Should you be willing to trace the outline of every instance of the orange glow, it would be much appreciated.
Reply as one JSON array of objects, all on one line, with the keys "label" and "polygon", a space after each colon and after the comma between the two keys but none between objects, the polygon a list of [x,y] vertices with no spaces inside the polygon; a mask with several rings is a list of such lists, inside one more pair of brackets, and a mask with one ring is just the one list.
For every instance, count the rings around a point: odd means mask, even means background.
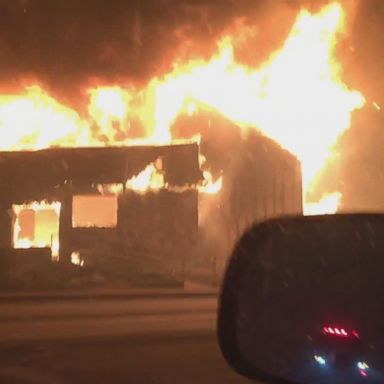
[{"label": "orange glow", "polygon": [[[0,144],[2,150],[35,149],[57,145],[64,146],[85,146],[135,144],[168,144],[174,142],[172,135],[172,125],[179,114],[193,115],[199,103],[237,124],[244,133],[254,129],[274,140],[297,157],[302,164],[304,209],[308,213],[314,208],[306,202],[306,196],[313,189],[319,173],[333,155],[333,147],[339,138],[350,126],[352,112],[365,104],[364,98],[358,91],[352,90],[342,81],[340,64],[336,61],[335,52],[338,41],[345,30],[346,16],[341,3],[335,2],[324,7],[320,12],[313,14],[305,10],[300,11],[290,32],[281,48],[271,54],[268,59],[256,69],[238,63],[235,58],[235,36],[228,34],[218,41],[216,53],[208,60],[194,60],[187,62],[175,62],[170,73],[152,79],[143,88],[97,87],[87,90],[90,97],[87,116],[82,117],[75,111],[62,105],[37,86],[26,88],[22,95],[0,95],[0,132],[3,138]],[[141,173],[127,182],[127,188],[142,192],[148,189],[159,189],[165,183],[162,175],[154,165],[150,165]],[[138,139],[130,135],[133,120],[142,128],[143,137]],[[220,189],[221,180],[211,180],[209,190],[216,194]],[[317,210],[323,209],[325,203],[319,202]],[[116,135],[116,130],[123,133],[123,137]],[[256,51],[258,47],[248,47]]]},{"label": "orange glow", "polygon": [[60,202],[49,203],[42,201],[12,206],[15,217],[13,233],[13,244],[14,248],[28,248],[35,247],[39,248],[50,247],[52,251],[52,256],[54,260],[58,260],[59,250],[59,221],[61,206]]},{"label": "orange glow", "polygon": [[116,195],[111,194],[105,195],[74,195],[72,201],[72,226],[75,228],[114,228],[117,224],[117,209],[118,204]]}]

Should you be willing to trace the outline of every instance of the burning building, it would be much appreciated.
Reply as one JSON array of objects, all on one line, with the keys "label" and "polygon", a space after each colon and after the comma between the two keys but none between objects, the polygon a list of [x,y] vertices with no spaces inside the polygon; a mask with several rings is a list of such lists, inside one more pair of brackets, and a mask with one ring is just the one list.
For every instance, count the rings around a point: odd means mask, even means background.
[{"label": "burning building", "polygon": [[[166,274],[185,267],[185,261],[197,260],[199,255],[226,255],[242,230],[252,222],[282,214],[297,213],[335,213],[343,196],[338,188],[319,192],[317,183],[336,154],[334,145],[351,125],[353,112],[365,105],[364,95],[344,83],[336,49],[347,28],[347,9],[337,1],[313,10],[300,8],[285,39],[259,60],[247,60],[241,53],[251,56],[258,38],[269,41],[258,32],[258,26],[242,22],[228,25],[217,37],[215,50],[198,57],[181,54],[189,45],[183,43],[183,49],[165,69],[142,82],[116,80],[111,83],[92,76],[75,85],[82,96],[70,98],[53,92],[42,83],[34,80],[0,96],[0,151],[0,177],[3,186],[0,198],[0,248],[5,249],[50,249],[53,258],[67,264],[91,265],[118,259],[119,269],[144,268],[149,265],[167,269]],[[127,268],[120,266],[128,259]]]},{"label": "burning building", "polygon": [[[30,249],[32,259],[37,248],[50,249],[52,260],[101,268],[113,268],[160,273],[182,277],[189,266],[199,264],[204,268],[209,257],[216,253],[224,263],[233,244],[245,227],[256,221],[283,214],[302,212],[302,197],[300,165],[296,158],[265,137],[257,135],[232,145],[233,156],[237,153],[236,159],[223,168],[222,185],[202,181],[203,174],[200,169],[198,144],[182,144],[166,146],[143,146],[92,148],[56,148],[37,151],[0,152],[0,178],[4,181],[0,203],[0,247],[4,253]],[[209,248],[215,251],[208,257]]]},{"label": "burning building", "polygon": [[[228,258],[237,240],[248,227],[256,223],[278,216],[303,214],[303,200],[302,177],[300,163],[294,156],[271,140],[259,134],[252,134],[245,139],[236,139],[232,137],[227,147],[222,143],[217,146],[217,150],[225,148],[227,161],[222,161],[223,155],[219,156],[222,173],[222,185],[219,193],[205,194],[200,194],[199,205],[199,220],[200,258],[206,259],[201,263],[206,265],[217,278],[223,273]],[[201,143],[207,146],[215,146],[215,143]],[[210,148],[211,156],[214,149]],[[211,158],[211,164],[216,164]]]},{"label": "burning building", "polygon": [[4,180],[0,204],[1,230],[0,245],[1,249],[51,248],[52,258],[65,263],[85,263],[91,265],[97,263],[117,260],[135,260],[138,265],[155,263],[169,269],[179,269],[183,260],[173,258],[173,255],[184,255],[182,251],[190,248],[196,243],[197,231],[197,191],[195,187],[201,178],[198,160],[198,146],[194,144],[183,145],[109,148],[59,148],[30,152],[1,152],[0,157],[0,179]]}]

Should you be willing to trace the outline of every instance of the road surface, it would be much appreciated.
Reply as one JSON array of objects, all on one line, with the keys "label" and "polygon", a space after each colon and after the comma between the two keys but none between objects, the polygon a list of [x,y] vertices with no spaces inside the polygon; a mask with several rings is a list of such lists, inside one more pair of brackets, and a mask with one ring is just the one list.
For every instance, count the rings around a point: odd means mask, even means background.
[{"label": "road surface", "polygon": [[219,383],[232,384],[250,383],[245,379],[240,377],[227,366],[218,349],[215,334],[216,312],[217,303],[214,296],[194,295],[183,297],[153,297],[113,298],[40,300],[10,300],[0,301],[0,382],[24,384],[41,383],[59,384],[74,383],[128,383],[167,384],[174,383],[192,384]]}]

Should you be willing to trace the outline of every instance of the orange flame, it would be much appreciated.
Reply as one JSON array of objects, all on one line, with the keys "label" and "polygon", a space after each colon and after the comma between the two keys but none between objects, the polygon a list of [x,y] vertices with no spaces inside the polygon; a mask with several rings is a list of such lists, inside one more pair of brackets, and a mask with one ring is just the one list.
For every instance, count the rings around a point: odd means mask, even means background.
[{"label": "orange flame", "polygon": [[[131,144],[140,143],[163,144],[172,142],[172,125],[178,115],[182,113],[193,115],[196,109],[196,103],[201,103],[234,122],[244,130],[256,129],[277,142],[296,156],[302,162],[304,206],[308,205],[305,199],[320,171],[332,155],[332,148],[338,138],[350,125],[352,112],[364,105],[364,97],[358,92],[350,89],[342,82],[340,65],[335,60],[335,49],[339,38],[345,27],[345,13],[338,1],[326,6],[316,15],[304,10],[300,12],[283,46],[275,52],[258,68],[251,68],[237,63],[234,54],[233,35],[224,36],[218,43],[218,52],[208,60],[195,60],[185,63],[175,63],[173,70],[160,78],[154,78],[142,89],[116,87],[97,87],[89,90],[90,100],[87,117],[82,117],[75,111],[60,104],[37,86],[27,88],[22,95],[0,96],[0,132],[3,138],[0,144],[2,150],[35,149],[57,145],[64,146],[85,146],[105,145],[106,141],[99,136],[107,137],[109,144]],[[127,187],[142,192],[148,187],[155,189],[163,183],[162,178],[152,181],[157,173],[152,165],[135,178],[127,182]],[[131,125],[133,119],[141,124],[144,137],[140,140],[132,140]],[[116,139],[116,129],[125,132],[125,138]],[[96,123],[99,129],[95,135],[93,127]],[[218,191],[221,181],[217,181],[217,187],[211,190]]]}]

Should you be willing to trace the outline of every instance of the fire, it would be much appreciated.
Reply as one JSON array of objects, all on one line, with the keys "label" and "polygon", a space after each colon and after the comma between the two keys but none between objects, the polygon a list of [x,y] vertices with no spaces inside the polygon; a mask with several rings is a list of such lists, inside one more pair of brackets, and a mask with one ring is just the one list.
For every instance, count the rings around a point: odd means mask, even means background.
[{"label": "fire", "polygon": [[202,185],[198,187],[199,192],[201,193],[212,194],[216,194],[222,189],[223,181],[223,177],[221,176],[215,180],[213,178],[212,174],[208,171],[204,171],[203,173],[204,181]]},{"label": "fire", "polygon": [[71,254],[71,263],[75,265],[83,267],[85,263],[83,259],[81,257],[79,252],[77,251],[73,251]]},{"label": "fire", "polygon": [[100,133],[104,134],[113,142],[113,136],[111,137],[113,133],[113,124],[116,123],[120,126],[123,126],[128,113],[128,105],[130,101],[130,94],[118,87],[99,87],[101,88],[91,89],[88,92],[90,96],[90,102],[88,108],[89,115],[93,119],[100,129]]},{"label": "fire", "polygon": [[164,176],[161,172],[162,164],[161,159],[159,159],[153,163],[149,164],[146,168],[137,175],[132,178],[126,182],[126,189],[130,189],[137,192],[142,193],[148,190],[159,190],[165,187]]},{"label": "fire", "polygon": [[13,212],[15,216],[13,235],[13,244],[14,248],[28,248],[35,247],[39,248],[50,247],[52,251],[52,255],[53,259],[57,259],[59,254],[59,221],[61,206],[61,202],[54,202],[50,203],[44,201],[40,202],[35,202],[12,206]]},{"label": "fire", "polygon": [[170,134],[166,132],[182,107],[191,97],[215,109],[245,129],[257,129],[297,156],[302,163],[304,200],[319,172],[332,154],[332,147],[340,136],[350,125],[352,111],[364,105],[364,98],[359,92],[348,89],[341,79],[341,68],[334,58],[337,40],[344,27],[345,19],[344,11],[339,3],[333,3],[314,15],[305,10],[300,13],[284,45],[256,70],[245,67],[236,63],[234,57],[234,48],[231,38],[227,36],[219,42],[219,53],[207,63],[193,62],[179,68],[165,78],[157,87],[158,101],[156,110],[158,138],[166,138]]},{"label": "fire", "polygon": [[81,119],[78,113],[62,105],[38,86],[26,87],[22,95],[0,95],[0,132],[2,139],[0,143],[0,150],[11,150],[40,149],[52,146],[79,146],[91,143],[92,141],[88,134],[87,123]]},{"label": "fire", "polygon": [[313,203],[307,204],[305,212],[306,215],[330,214],[333,214],[337,212],[341,201],[342,195],[339,191],[334,193],[331,193],[324,196],[322,198],[318,203]]},{"label": "fire", "polygon": [[[307,213],[314,208],[305,200],[320,172],[333,154],[332,149],[337,140],[350,126],[352,112],[365,104],[364,97],[357,91],[349,89],[342,79],[341,67],[335,58],[335,50],[346,24],[346,15],[340,3],[334,2],[324,7],[319,13],[313,14],[305,10],[300,12],[284,44],[256,69],[237,62],[235,56],[235,36],[229,35],[223,36],[218,43],[217,51],[209,60],[193,60],[185,63],[175,62],[171,72],[161,77],[154,78],[141,88],[97,87],[87,90],[90,98],[86,116],[82,116],[77,112],[61,104],[38,86],[29,87],[20,95],[0,95],[0,132],[3,138],[0,144],[2,150],[37,149],[52,146],[86,146],[132,144],[139,142],[149,144],[164,144],[173,142],[172,125],[179,114],[193,115],[199,103],[218,112],[238,125],[245,132],[255,129],[274,140],[297,157],[302,164],[304,207]],[[159,189],[165,184],[159,168],[152,164],[126,183],[127,188],[142,192],[148,189]],[[222,179],[214,181],[207,175],[210,193],[217,193],[221,187]],[[138,141],[132,134],[132,122],[140,126],[143,137]],[[327,211],[322,202],[318,206],[319,212]],[[116,135],[117,131],[124,133],[123,137]]]}]

